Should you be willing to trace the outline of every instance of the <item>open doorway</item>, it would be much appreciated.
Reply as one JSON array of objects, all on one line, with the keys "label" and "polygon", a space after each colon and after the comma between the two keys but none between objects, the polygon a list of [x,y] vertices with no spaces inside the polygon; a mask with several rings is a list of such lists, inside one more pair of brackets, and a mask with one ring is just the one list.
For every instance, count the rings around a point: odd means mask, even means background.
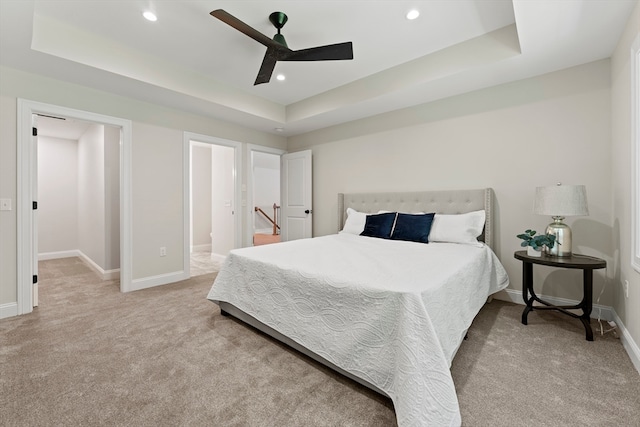
[{"label": "open doorway", "polygon": [[18,153],[17,232],[17,304],[16,315],[31,313],[37,298],[38,239],[37,180],[38,153],[37,138],[32,130],[35,126],[34,118],[38,115],[60,117],[80,120],[113,127],[118,135],[119,154],[117,163],[119,167],[118,177],[119,199],[119,210],[110,213],[119,218],[120,223],[118,233],[119,245],[120,283],[120,291],[127,292],[132,290],[131,206],[131,168],[132,122],[128,120],[85,111],[22,99],[18,99],[18,124],[17,129],[19,145]]},{"label": "open doorway", "polygon": [[37,235],[38,268],[40,281],[46,278],[46,270],[42,271],[42,262],[60,260],[48,263],[49,270],[58,265],[63,272],[68,264],[77,263],[78,258],[97,274],[103,281],[120,279],[120,128],[108,125],[70,118],[36,115],[35,122],[37,130],[37,198],[38,202]]},{"label": "open doorway", "polygon": [[240,216],[238,188],[239,184],[237,179],[240,159],[240,144],[215,138],[192,134],[185,134],[185,140],[189,161],[188,172],[189,194],[188,209],[188,255],[184,263],[189,265],[189,272],[191,277],[218,271],[230,250],[240,246],[240,224],[238,220]]},{"label": "open doorway", "polygon": [[281,154],[251,149],[251,158],[252,203],[252,219],[251,223],[253,231],[252,244],[256,246],[280,242],[281,222],[280,217],[281,210],[280,202]]}]

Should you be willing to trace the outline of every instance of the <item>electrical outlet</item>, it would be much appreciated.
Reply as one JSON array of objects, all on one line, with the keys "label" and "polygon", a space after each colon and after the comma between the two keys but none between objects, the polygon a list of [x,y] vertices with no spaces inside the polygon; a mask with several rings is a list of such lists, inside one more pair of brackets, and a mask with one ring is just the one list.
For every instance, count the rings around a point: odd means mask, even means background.
[{"label": "electrical outlet", "polygon": [[629,282],[630,281],[626,280],[624,282],[623,288],[624,286],[624,293],[626,298],[630,297],[629,296]]},{"label": "electrical outlet", "polygon": [[163,257],[167,255],[166,247],[160,247],[160,256]]}]

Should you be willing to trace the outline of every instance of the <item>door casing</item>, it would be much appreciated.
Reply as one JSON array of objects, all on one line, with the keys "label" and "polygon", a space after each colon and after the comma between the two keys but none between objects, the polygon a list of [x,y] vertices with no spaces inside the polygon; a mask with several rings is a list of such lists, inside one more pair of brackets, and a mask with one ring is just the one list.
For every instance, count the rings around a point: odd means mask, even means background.
[{"label": "door casing", "polygon": [[185,277],[190,277],[190,262],[191,232],[190,179],[191,175],[190,154],[191,141],[234,148],[234,197],[236,206],[234,206],[234,249],[242,246],[242,216],[240,213],[246,203],[246,198],[244,198],[241,190],[242,174],[242,143],[238,142],[190,132],[184,132],[183,137],[183,201],[184,223],[184,257],[183,261],[184,267]]},{"label": "door casing", "polygon": [[120,135],[120,292],[127,292],[131,290],[132,276],[131,188],[132,122],[128,120],[70,108],[18,98],[17,103],[18,110],[17,121],[17,140],[19,144],[17,152],[17,292],[17,315],[29,313],[33,310],[33,292],[32,279],[34,247],[34,224],[32,212],[32,203],[34,199],[33,188],[35,181],[34,161],[37,149],[32,142],[32,118],[34,114],[43,114],[77,119],[121,128]]}]

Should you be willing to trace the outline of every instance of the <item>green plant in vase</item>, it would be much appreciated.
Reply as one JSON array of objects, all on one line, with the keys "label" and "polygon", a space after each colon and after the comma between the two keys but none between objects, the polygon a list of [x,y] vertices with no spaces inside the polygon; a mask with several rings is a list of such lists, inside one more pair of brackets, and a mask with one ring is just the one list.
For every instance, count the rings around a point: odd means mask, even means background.
[{"label": "green plant in vase", "polygon": [[540,234],[539,236],[535,230],[528,229],[523,233],[516,236],[521,239],[522,239],[521,246],[531,248],[534,252],[528,250],[528,254],[534,256],[540,256],[541,253],[544,247],[546,247],[550,249],[553,248],[556,243],[556,236],[551,234]]}]

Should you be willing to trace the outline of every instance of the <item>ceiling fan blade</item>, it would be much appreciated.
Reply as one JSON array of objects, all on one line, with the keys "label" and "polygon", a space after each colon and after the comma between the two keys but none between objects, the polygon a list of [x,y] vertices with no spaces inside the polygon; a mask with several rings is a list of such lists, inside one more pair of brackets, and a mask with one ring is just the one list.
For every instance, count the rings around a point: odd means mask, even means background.
[{"label": "ceiling fan blade", "polygon": [[353,59],[353,53],[352,42],[346,42],[335,44],[322,46],[292,51],[278,60],[287,61],[311,61],[334,60],[349,60]]},{"label": "ceiling fan blade", "polygon": [[270,48],[285,50],[289,50],[289,49],[256,30],[227,12],[221,9],[216,9],[209,14],[218,19],[262,44]]},{"label": "ceiling fan blade", "polygon": [[267,49],[261,66],[254,84],[254,86],[264,83],[268,83],[274,70],[277,60],[276,56],[274,54],[275,52],[271,49]]}]

